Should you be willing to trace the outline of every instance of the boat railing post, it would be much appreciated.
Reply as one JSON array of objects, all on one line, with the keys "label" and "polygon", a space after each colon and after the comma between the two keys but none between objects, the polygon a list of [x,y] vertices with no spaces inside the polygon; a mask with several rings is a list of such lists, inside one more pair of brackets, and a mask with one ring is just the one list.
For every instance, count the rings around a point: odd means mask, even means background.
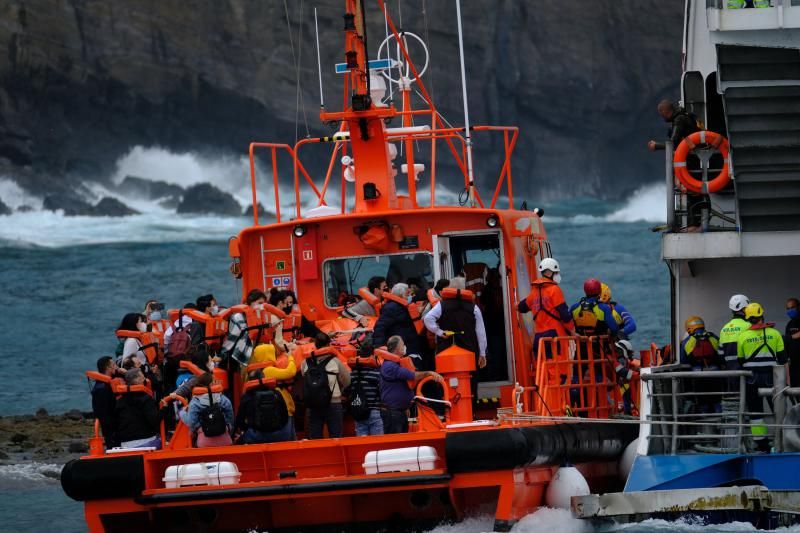
[{"label": "boat railing post", "polygon": [[670,229],[673,230],[677,229],[675,222],[675,199],[674,192],[673,157],[673,144],[671,140],[667,140],[665,144],[665,165],[667,207],[667,224]]},{"label": "boat railing post", "polygon": [[775,423],[774,442],[774,447],[777,453],[782,453],[783,424],[786,408],[785,394],[786,388],[786,370],[785,365],[776,365],[773,369],[773,399]]},{"label": "boat railing post", "polygon": [[746,404],[746,379],[744,375],[739,377],[739,399],[738,416],[737,447],[739,453],[744,453],[745,450],[744,445],[744,411]]},{"label": "boat railing post", "polygon": [[678,401],[677,397],[678,379],[675,377],[671,377],[671,389],[672,411],[673,428],[672,429],[671,455],[675,455],[677,451],[678,437],[678,423],[679,419],[678,414]]}]

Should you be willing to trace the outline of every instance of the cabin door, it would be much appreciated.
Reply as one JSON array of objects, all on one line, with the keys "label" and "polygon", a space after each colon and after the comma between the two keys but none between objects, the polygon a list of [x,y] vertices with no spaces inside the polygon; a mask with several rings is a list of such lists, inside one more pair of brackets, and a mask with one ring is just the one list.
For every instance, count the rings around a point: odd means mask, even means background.
[{"label": "cabin door", "polygon": [[477,232],[456,232],[434,236],[434,263],[435,279],[450,278],[460,275],[466,276],[467,288],[475,292],[483,316],[487,339],[487,367],[479,372],[479,397],[499,397],[499,387],[511,383],[512,357],[507,347],[511,345],[507,315],[508,301],[505,279],[506,268],[501,233],[495,230],[486,230]]}]

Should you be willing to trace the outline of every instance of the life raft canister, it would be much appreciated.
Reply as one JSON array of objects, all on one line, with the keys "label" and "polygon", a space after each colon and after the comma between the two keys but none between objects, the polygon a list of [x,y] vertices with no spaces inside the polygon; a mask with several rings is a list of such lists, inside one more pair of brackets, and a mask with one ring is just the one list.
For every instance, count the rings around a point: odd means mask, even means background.
[{"label": "life raft canister", "polygon": [[[687,136],[679,145],[674,153],[673,164],[675,176],[689,191],[701,194],[714,193],[718,192],[724,188],[730,180],[729,167],[729,144],[727,139],[718,133],[710,131],[698,131]],[[690,175],[686,163],[689,152],[695,149],[698,144],[707,144],[720,152],[724,160],[723,168],[718,175],[705,184],[708,190],[704,191],[704,183]]]}]

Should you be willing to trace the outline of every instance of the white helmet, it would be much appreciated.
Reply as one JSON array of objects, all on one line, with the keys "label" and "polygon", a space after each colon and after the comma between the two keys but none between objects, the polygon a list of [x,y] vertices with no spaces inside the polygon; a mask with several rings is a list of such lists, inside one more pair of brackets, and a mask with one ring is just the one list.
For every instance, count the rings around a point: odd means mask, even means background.
[{"label": "white helmet", "polygon": [[546,270],[549,270],[555,273],[560,273],[560,267],[558,261],[552,258],[544,258],[540,263],[538,267],[539,272],[542,272]]},{"label": "white helmet", "polygon": [[729,309],[735,312],[743,310],[750,302],[747,296],[740,294],[735,294],[730,298],[729,303]]},{"label": "white helmet", "polygon": [[633,347],[630,341],[622,339],[624,340],[618,340],[615,345],[622,353],[627,359],[632,359],[634,356],[634,352]]}]

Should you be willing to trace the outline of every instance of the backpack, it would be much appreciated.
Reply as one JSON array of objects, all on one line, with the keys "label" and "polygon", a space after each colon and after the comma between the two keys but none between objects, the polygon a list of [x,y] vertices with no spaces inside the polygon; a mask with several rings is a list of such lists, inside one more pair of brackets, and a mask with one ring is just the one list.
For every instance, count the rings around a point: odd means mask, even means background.
[{"label": "backpack", "polygon": [[284,398],[280,391],[274,390],[257,390],[254,394],[254,408],[252,424],[253,429],[263,433],[269,433],[280,430],[287,424],[289,418],[288,411]]},{"label": "backpack", "polygon": [[352,375],[353,377],[349,391],[349,412],[355,421],[361,421],[366,420],[370,414],[370,408],[368,404],[366,395],[363,389],[363,381],[364,377],[361,372],[360,365],[356,362],[356,366]]},{"label": "backpack", "polygon": [[208,391],[210,405],[204,408],[200,415],[200,424],[204,434],[207,437],[214,437],[222,435],[227,431],[227,427],[222,407],[219,402],[214,403],[213,394],[209,386]]},{"label": "backpack", "polygon": [[304,400],[307,407],[314,409],[319,409],[327,407],[331,401],[333,391],[329,384],[328,375],[334,375],[335,373],[326,371],[327,364],[332,360],[334,356],[329,356],[319,361],[313,355],[307,359],[307,370],[304,377],[303,386]]},{"label": "backpack", "polygon": [[186,359],[190,355],[192,348],[198,346],[204,342],[204,329],[202,325],[196,322],[192,322],[184,327],[182,322],[183,316],[182,311],[178,319],[178,325],[171,336],[167,356],[172,359]]}]

